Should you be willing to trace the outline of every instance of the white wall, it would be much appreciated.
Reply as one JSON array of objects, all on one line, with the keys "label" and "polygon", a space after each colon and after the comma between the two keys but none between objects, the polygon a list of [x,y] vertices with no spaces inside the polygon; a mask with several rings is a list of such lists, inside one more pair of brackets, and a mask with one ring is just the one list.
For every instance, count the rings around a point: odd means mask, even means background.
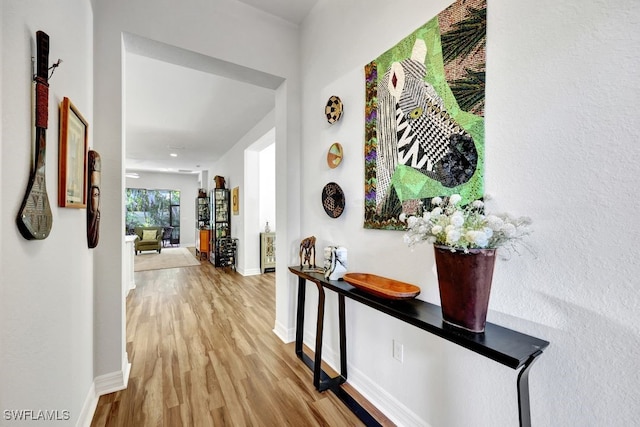
[{"label": "white wall", "polygon": [[[535,230],[530,242],[537,252],[497,264],[488,320],[552,342],[530,373],[532,420],[535,426],[624,426],[637,424],[640,375],[635,363],[640,347],[637,277],[640,273],[635,236],[639,235],[637,185],[640,129],[636,103],[640,95],[637,73],[639,40],[640,3],[635,0],[579,2],[489,0],[488,13],[486,120],[486,189],[494,198],[488,207],[533,217]],[[302,28],[303,77],[302,235],[317,235],[319,248],[328,243],[346,245],[350,270],[374,273],[418,284],[422,289],[421,298],[439,304],[432,249],[426,245],[411,251],[402,243],[402,233],[363,229],[363,216],[364,66],[451,3],[447,0],[426,2],[417,0],[351,2],[328,0],[320,2]],[[356,304],[347,304],[349,380],[401,425],[464,426],[517,426],[516,372]],[[321,190],[328,181],[337,181],[346,193],[347,205],[343,216],[332,220],[324,213],[320,201]],[[340,95],[346,107],[343,119],[329,127],[320,112],[329,95]],[[323,160],[332,141],[343,143],[345,159],[337,169],[330,170]],[[336,324],[325,326],[326,355],[337,360]],[[404,364],[392,359],[392,339],[404,343]],[[335,299],[328,299],[328,319],[335,319]],[[306,342],[313,346],[312,321],[307,323]],[[314,298],[307,296],[308,317],[313,315]],[[327,42],[327,27],[336,40]]]},{"label": "white wall", "polygon": [[135,179],[131,178],[126,178],[126,188],[139,188],[163,190],[176,190],[180,191],[180,245],[184,247],[189,246],[195,246],[196,225],[195,200],[198,194],[198,174],[155,173],[146,171],[138,171],[140,178]]},{"label": "white wall", "polygon": [[276,191],[275,182],[276,175],[275,166],[275,143],[274,142],[259,152],[259,157],[259,205],[260,213],[259,226],[260,231],[263,231],[267,221],[272,232],[276,232],[276,220],[275,211],[276,213],[275,198]]},{"label": "white wall", "polygon": [[238,250],[238,260],[237,271],[244,275],[260,274],[259,245],[260,219],[261,212],[260,201],[261,197],[260,190],[261,168],[260,169],[261,153],[260,149],[270,141],[273,142],[274,134],[275,113],[273,110],[261,120],[226,153],[217,161],[210,173],[211,176],[220,175],[225,177],[227,188],[239,187],[240,206],[239,215],[231,215],[231,236],[239,239]]},{"label": "white wall", "polygon": [[[0,2],[2,59],[1,91],[2,125],[0,133],[0,237],[0,377],[0,425],[24,425],[47,424],[42,422],[17,421],[7,418],[6,410],[57,410],[60,418],[66,418],[64,411],[68,411],[68,420],[53,422],[61,426],[70,426],[92,417],[93,352],[94,250],[88,249],[86,231],[86,209],[57,208],[59,104],[66,95],[89,122],[89,145],[93,148],[93,125],[94,121],[92,85],[93,21],[91,6],[88,0],[63,0],[55,2],[37,0],[28,2],[8,1]],[[31,143],[31,58],[37,30],[45,31],[50,37],[50,64],[62,57],[63,62],[50,80],[46,162],[46,177],[48,196],[53,216],[53,227],[47,239],[27,241],[19,233],[15,222],[27,185],[32,156]],[[106,230],[101,227],[101,241]],[[110,164],[104,161],[103,168],[109,168]]]}]

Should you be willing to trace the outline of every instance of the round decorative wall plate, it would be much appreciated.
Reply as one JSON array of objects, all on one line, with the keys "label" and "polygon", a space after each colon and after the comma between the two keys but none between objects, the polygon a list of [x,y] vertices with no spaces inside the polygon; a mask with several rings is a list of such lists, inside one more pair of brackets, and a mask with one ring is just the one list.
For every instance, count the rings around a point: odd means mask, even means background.
[{"label": "round decorative wall plate", "polygon": [[340,119],[343,111],[343,105],[341,99],[337,96],[333,95],[335,96],[331,96],[327,102],[325,109],[325,113],[328,123],[332,124]]},{"label": "round decorative wall plate", "polygon": [[343,149],[340,143],[336,142],[331,145],[327,154],[327,163],[330,168],[336,168],[341,162],[343,158]]},{"label": "round decorative wall plate", "polygon": [[339,185],[334,182],[329,182],[324,188],[322,192],[322,202],[324,210],[330,217],[335,218],[339,217],[343,213],[345,206],[345,195]]}]

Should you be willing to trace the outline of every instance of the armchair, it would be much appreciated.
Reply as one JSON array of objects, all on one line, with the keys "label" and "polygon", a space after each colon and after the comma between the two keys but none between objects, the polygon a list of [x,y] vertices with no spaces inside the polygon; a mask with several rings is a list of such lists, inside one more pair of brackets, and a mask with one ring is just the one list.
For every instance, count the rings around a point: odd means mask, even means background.
[{"label": "armchair", "polygon": [[161,252],[163,232],[162,227],[135,227],[135,233],[138,237],[135,242],[135,253],[136,255],[140,252],[147,250],[155,250],[159,253]]}]

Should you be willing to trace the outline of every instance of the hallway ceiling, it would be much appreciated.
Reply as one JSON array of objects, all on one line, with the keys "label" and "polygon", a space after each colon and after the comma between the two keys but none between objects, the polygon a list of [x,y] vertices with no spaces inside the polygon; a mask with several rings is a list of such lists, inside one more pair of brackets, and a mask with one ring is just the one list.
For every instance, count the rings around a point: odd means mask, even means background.
[{"label": "hallway ceiling", "polygon": [[282,18],[295,24],[301,23],[302,21],[319,0],[237,0],[241,2],[259,9],[271,14]]},{"label": "hallway ceiling", "polygon": [[126,170],[192,173],[207,169],[239,140],[260,120],[275,107],[275,98],[273,90],[241,82],[217,75],[139,55],[127,54],[126,81]]},{"label": "hallway ceiling", "polygon": [[[207,58],[194,58],[187,53],[178,51],[169,46],[154,42],[137,49],[136,44],[145,44],[145,41],[130,39],[126,49],[125,99],[126,171],[145,171],[195,173],[207,169],[247,133],[260,120],[276,106],[274,90],[219,75],[206,64]],[[298,25],[319,0],[237,0],[244,3]],[[161,53],[155,55],[148,52],[154,50]]]}]

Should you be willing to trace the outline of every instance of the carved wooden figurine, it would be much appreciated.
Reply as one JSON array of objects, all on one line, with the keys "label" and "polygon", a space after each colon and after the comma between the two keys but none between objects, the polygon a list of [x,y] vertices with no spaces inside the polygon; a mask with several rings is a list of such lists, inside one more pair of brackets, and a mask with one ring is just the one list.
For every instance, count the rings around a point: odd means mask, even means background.
[{"label": "carved wooden figurine", "polygon": [[[309,268],[316,268],[315,259],[315,246],[316,240],[315,236],[311,236],[302,240],[300,247],[300,268],[303,268],[305,263],[308,263]],[[303,257],[303,252],[304,254],[304,260]]]},{"label": "carved wooden figurine", "polygon": [[88,155],[88,163],[89,179],[87,205],[87,236],[89,248],[94,248],[98,245],[99,237],[100,211],[101,160],[100,156],[95,150],[89,150]]}]

